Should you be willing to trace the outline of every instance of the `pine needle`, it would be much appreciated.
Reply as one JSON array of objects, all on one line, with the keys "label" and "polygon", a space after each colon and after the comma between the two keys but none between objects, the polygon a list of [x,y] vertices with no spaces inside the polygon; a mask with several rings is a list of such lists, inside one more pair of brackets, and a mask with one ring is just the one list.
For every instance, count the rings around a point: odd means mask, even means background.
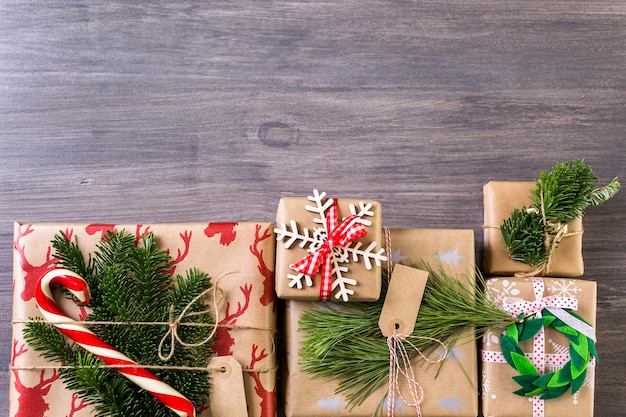
[{"label": "pine needle", "polygon": [[619,180],[615,177],[607,186],[595,188],[598,180],[594,170],[582,160],[573,160],[562,163],[556,163],[551,171],[542,171],[536,181],[536,186],[530,195],[534,203],[529,207],[516,208],[500,227],[507,252],[513,260],[522,262],[534,268],[541,268],[546,264],[550,255],[552,248],[559,244],[557,236],[564,229],[564,225],[584,215],[585,211],[588,207],[603,204],[618,193],[620,186]]},{"label": "pine needle", "polygon": [[[198,295],[211,287],[209,276],[197,270],[187,271],[185,277],[178,275],[173,279],[169,272],[172,268],[171,259],[166,251],[158,249],[156,237],[151,234],[146,235],[137,243],[135,237],[122,231],[118,233],[109,232],[97,246],[94,253],[84,257],[77,244],[68,240],[63,233],[56,234],[53,243],[58,265],[76,272],[88,282],[91,291],[90,314],[85,320],[99,322],[167,322],[170,306],[175,305],[175,312],[179,312]],[[102,366],[102,360],[66,341],[54,327],[40,320],[34,320],[25,326],[24,339],[44,357],[71,367],[59,369],[59,375],[69,388],[94,407],[96,417],[144,415],[156,417],[175,417],[175,413],[113,369]],[[132,359],[143,365],[207,367],[211,354],[211,344],[188,348],[177,345],[173,356],[167,363],[158,357],[158,346],[168,326],[140,326],[132,324],[103,324],[90,327],[98,336]],[[174,369],[160,369],[151,371],[159,378],[183,394],[199,408],[207,398],[209,387],[209,375],[207,371],[178,371]],[[181,338],[190,343],[204,340],[211,331],[211,326],[183,326],[178,330]],[[213,321],[208,313],[184,320],[209,324]],[[201,300],[194,303],[188,311],[195,312],[205,309]],[[163,350],[170,351],[167,343]]]},{"label": "pine needle", "polygon": [[[386,291],[384,283],[381,299],[373,303],[355,303],[340,309],[329,308],[322,304],[303,313],[299,320],[299,330],[306,334],[299,353],[303,370],[313,376],[335,379],[338,383],[337,394],[345,394],[350,409],[361,404],[378,388],[387,382],[389,369],[389,352],[386,339],[377,326]],[[476,282],[471,274],[459,280],[451,276],[442,268],[435,271],[422,262],[414,266],[429,271],[429,277],[413,335],[439,339],[449,348],[459,343],[471,341],[495,328],[503,328],[516,319],[501,310],[481,291],[476,291]],[[439,344],[427,339],[412,340],[420,350],[426,354],[440,348]],[[478,275],[479,285],[484,285],[483,278]]]}]

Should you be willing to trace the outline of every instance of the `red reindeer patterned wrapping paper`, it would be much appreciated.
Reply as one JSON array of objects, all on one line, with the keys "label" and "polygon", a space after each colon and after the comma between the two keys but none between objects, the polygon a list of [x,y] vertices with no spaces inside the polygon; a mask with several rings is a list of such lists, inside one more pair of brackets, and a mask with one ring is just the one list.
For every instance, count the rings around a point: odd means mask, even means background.
[{"label": "red reindeer patterned wrapping paper", "polygon": [[[9,417],[35,417],[52,416],[85,417],[91,415],[91,407],[87,406],[71,392],[66,390],[55,369],[19,369],[59,365],[47,361],[25,343],[22,332],[26,321],[31,317],[40,317],[34,297],[34,286],[39,277],[55,265],[50,241],[59,230],[76,240],[83,252],[93,251],[96,244],[107,230],[125,230],[139,237],[144,233],[151,232],[157,236],[160,246],[168,250],[173,259],[177,273],[193,267],[209,274],[215,280],[224,273],[237,270],[242,272],[224,277],[218,285],[223,292],[223,299],[219,304],[219,323],[226,326],[218,327],[214,348],[218,356],[232,355],[242,364],[249,416],[272,417],[276,415],[276,363],[274,337],[276,318],[276,301],[274,291],[274,267],[275,237],[271,223],[210,223],[131,225],[75,224],[28,224],[16,223],[14,236],[13,331]],[[73,305],[75,317],[84,317],[88,312]],[[205,406],[199,416],[210,416],[210,410]]]},{"label": "red reindeer patterned wrapping paper", "polygon": [[[336,395],[337,381],[321,378],[314,379],[300,368],[298,351],[305,335],[298,331],[298,320],[303,312],[316,306],[323,307],[324,303],[287,299],[285,316],[286,361],[281,371],[282,378],[281,387],[285,400],[285,413],[286,417],[335,416],[371,417],[375,409],[385,397],[387,386],[383,385],[373,392],[362,405],[349,409],[344,395]],[[462,417],[475,417],[478,413],[478,371],[476,343],[470,338],[469,342],[457,344],[448,354],[436,378],[438,364],[429,365],[415,364],[413,368],[417,380],[424,389],[424,401],[421,407],[424,416],[435,417],[455,416]],[[391,250],[394,261],[408,265],[421,260],[438,269],[440,265],[460,279],[463,274],[473,274],[475,266],[474,235],[473,230],[417,229],[390,229]],[[396,415],[404,416],[415,415],[416,409],[402,404],[401,400],[396,399]],[[402,380],[401,387],[402,393],[408,393],[406,383]],[[332,308],[342,308],[336,303]]]}]

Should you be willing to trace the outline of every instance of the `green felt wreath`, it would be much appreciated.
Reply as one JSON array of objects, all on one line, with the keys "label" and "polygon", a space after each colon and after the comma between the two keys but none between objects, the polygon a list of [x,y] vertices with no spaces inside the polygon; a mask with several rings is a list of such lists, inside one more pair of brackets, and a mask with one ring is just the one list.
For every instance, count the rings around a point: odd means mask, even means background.
[{"label": "green felt wreath", "polygon": [[[500,338],[502,352],[505,360],[521,374],[512,377],[521,387],[515,394],[528,397],[540,395],[540,398],[545,400],[561,396],[571,388],[571,394],[576,393],[583,385],[587,372],[587,368],[592,356],[599,360],[594,341],[590,338],[574,329],[544,309],[540,318],[533,315],[526,317],[520,314],[521,322],[510,324]],[[570,341],[569,351],[570,359],[562,368],[556,371],[539,375],[538,370],[525,355],[519,344],[522,341],[530,340],[539,332],[542,327],[555,329],[565,335]],[[563,310],[580,320],[585,321],[567,308]]]}]

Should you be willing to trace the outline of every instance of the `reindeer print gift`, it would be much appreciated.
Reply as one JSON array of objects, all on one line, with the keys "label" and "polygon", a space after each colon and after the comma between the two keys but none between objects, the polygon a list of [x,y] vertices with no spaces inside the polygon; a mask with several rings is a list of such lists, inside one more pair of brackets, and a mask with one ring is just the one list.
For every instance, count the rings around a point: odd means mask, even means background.
[{"label": "reindeer print gift", "polygon": [[[61,364],[44,360],[23,340],[22,331],[26,321],[39,315],[31,286],[44,273],[54,266],[55,259],[50,247],[50,241],[59,230],[75,241],[85,252],[92,251],[106,230],[125,230],[140,238],[145,232],[151,232],[158,236],[162,246],[169,251],[176,269],[182,271],[194,267],[206,272],[215,278],[227,272],[240,271],[226,276],[218,284],[222,297],[219,304],[217,321],[219,325],[214,346],[216,356],[231,355],[243,366],[247,402],[250,416],[276,416],[275,357],[273,338],[276,319],[276,304],[274,296],[274,251],[275,239],[271,223],[210,223],[144,225],[140,224],[115,225],[111,224],[16,224],[14,241],[13,326],[13,350],[11,376],[10,417],[36,417],[51,416],[84,417],[92,415],[92,408],[65,387],[55,368]],[[70,301],[62,307],[76,319],[83,319],[87,313],[84,307],[80,308]],[[200,410],[199,416],[212,416],[207,406]]]}]

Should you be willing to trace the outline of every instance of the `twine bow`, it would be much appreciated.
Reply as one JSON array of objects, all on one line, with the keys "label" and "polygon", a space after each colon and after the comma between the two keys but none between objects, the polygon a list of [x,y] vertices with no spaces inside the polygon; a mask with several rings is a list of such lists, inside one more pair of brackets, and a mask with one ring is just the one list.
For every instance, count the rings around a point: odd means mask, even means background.
[{"label": "twine bow", "polygon": [[[218,311],[218,305],[219,301],[218,296],[218,284],[223,277],[242,272],[238,270],[234,270],[225,273],[219,276],[213,286],[207,289],[198,295],[186,305],[178,316],[174,319],[174,312],[175,306],[171,304],[169,312],[169,324],[168,330],[161,340],[158,347],[158,355],[161,360],[166,361],[172,358],[175,352],[175,346],[177,342],[186,347],[195,347],[203,345],[209,342],[214,336],[217,330],[218,324],[211,325],[212,330],[208,336],[200,342],[194,343],[189,343],[182,340],[178,333],[178,328],[183,322],[185,318],[214,313],[214,319],[215,323],[219,322]],[[210,293],[212,293],[212,310],[210,309],[189,313],[187,312],[194,304],[208,295]],[[170,342],[170,349],[168,353],[164,354],[163,349],[168,338]]]},{"label": "twine bow", "polygon": [[334,199],[326,214],[326,226],[327,236],[323,244],[312,253],[289,267],[312,278],[321,269],[320,293],[319,298],[322,301],[329,301],[332,291],[333,258],[332,253],[334,247],[341,247],[364,236],[367,232],[364,226],[358,221],[359,216],[355,215],[348,216],[338,223],[338,209],[337,200]]},{"label": "twine bow", "polygon": [[545,228],[544,237],[544,242],[547,252],[547,257],[545,261],[532,271],[524,272],[519,272],[514,275],[517,277],[531,277],[539,275],[545,276],[550,273],[554,253],[563,238],[576,235],[581,235],[583,231],[568,232],[568,225],[560,222],[554,222],[547,219],[544,198],[544,190],[543,185],[539,181],[540,208],[531,207],[526,210],[530,212],[540,213]]},{"label": "twine bow", "polygon": [[[432,364],[440,362],[446,358],[448,351],[444,343],[437,339],[428,337],[399,334],[395,333],[387,338],[387,343],[390,354],[390,358],[388,383],[389,385],[387,397],[387,417],[393,417],[395,412],[396,398],[398,397],[407,405],[411,407],[415,407],[417,416],[422,417],[421,409],[421,405],[424,396],[423,389],[416,379],[411,364],[411,359],[406,347],[405,343],[415,350],[425,361]],[[428,339],[440,344],[443,349],[443,354],[437,359],[431,359],[425,356],[417,346],[408,339]],[[399,383],[400,375],[404,376],[408,384],[408,389],[411,397],[408,401],[403,395],[400,389]]]}]

